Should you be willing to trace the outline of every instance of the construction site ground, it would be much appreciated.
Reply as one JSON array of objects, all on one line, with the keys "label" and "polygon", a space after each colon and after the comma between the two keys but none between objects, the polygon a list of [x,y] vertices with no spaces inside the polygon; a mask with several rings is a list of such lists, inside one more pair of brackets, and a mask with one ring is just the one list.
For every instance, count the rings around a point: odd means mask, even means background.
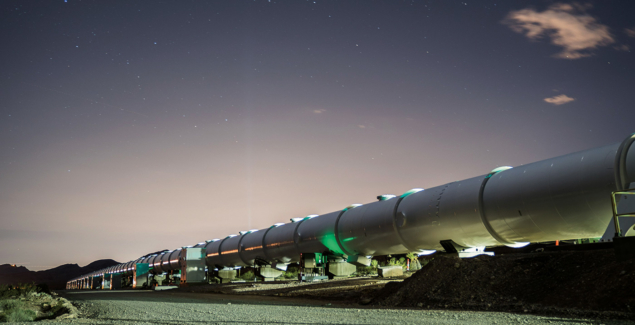
[{"label": "construction site ground", "polygon": [[604,320],[498,312],[463,311],[459,310],[425,310],[413,308],[380,308],[350,304],[331,303],[312,299],[248,295],[196,293],[173,291],[149,291],[137,290],[99,291],[74,291],[61,293],[75,304],[79,310],[79,315],[75,318],[42,322],[58,324],[294,324],[451,324],[479,325],[500,324],[600,324],[613,325],[630,323],[623,320]]},{"label": "construction site ground", "polygon": [[[218,305],[244,305],[241,313],[238,307],[224,307],[203,312],[212,323],[224,319],[219,310],[227,310],[246,322],[247,314],[256,313],[252,321],[263,322],[302,323],[310,321],[312,313],[334,315],[342,314],[343,319],[324,317],[322,323],[394,323],[396,319],[403,319],[402,323],[422,321],[437,323],[595,323],[599,324],[630,323],[635,319],[635,259],[617,259],[612,249],[577,251],[546,251],[517,254],[502,254],[462,259],[450,254],[436,254],[420,270],[397,278],[361,277],[310,283],[294,281],[274,282],[251,282],[189,286],[166,291],[70,291],[60,293],[77,304],[84,318],[92,320],[103,319],[136,323],[160,321],[151,317],[171,317],[178,314],[165,313],[171,306],[138,305],[131,313],[143,319],[117,318],[114,314],[117,308],[129,309],[137,305],[152,302],[180,303],[185,301]],[[276,313],[287,313],[301,318],[285,318]],[[160,311],[154,316],[146,313],[143,308]],[[187,320],[190,314],[178,312]]]}]

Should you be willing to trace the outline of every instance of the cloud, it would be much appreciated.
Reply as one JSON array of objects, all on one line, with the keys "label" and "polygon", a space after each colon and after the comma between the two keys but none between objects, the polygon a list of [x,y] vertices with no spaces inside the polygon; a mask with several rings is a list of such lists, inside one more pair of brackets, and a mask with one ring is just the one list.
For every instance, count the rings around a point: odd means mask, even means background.
[{"label": "cloud", "polygon": [[316,109],[312,111],[314,112],[313,113],[317,114],[321,114],[327,111],[324,109]]},{"label": "cloud", "polygon": [[362,129],[366,128],[366,126],[364,125],[360,125],[362,124],[358,125],[358,127]]},{"label": "cloud", "polygon": [[623,44],[621,45],[614,46],[614,49],[620,51],[628,51],[631,49],[626,45]]},{"label": "cloud", "polygon": [[544,101],[551,104],[557,105],[561,105],[575,100],[576,99],[566,96],[568,95],[562,94],[561,95],[557,95],[553,97],[548,98],[544,98]]},{"label": "cloud", "polygon": [[541,13],[531,9],[526,9],[510,12],[503,22],[516,32],[522,34],[532,40],[540,39],[543,35],[550,38],[552,44],[562,47],[563,51],[554,55],[556,58],[575,59],[591,56],[591,51],[599,47],[606,46],[615,42],[607,26],[596,22],[596,19],[586,14],[585,10],[591,7],[590,5],[568,4],[554,4]]},{"label": "cloud", "polygon": [[625,32],[627,36],[635,38],[635,27],[631,28],[625,28],[624,32]]}]

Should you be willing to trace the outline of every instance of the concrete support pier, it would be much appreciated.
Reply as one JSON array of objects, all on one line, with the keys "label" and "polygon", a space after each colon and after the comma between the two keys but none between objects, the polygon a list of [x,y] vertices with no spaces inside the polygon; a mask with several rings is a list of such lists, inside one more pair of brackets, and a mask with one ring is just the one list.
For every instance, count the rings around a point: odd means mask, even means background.
[{"label": "concrete support pier", "polygon": [[378,267],[378,275],[385,278],[388,277],[402,276],[403,274],[403,269],[401,266],[397,265],[395,266],[390,266]]},{"label": "concrete support pier", "polygon": [[220,280],[220,283],[228,283],[236,278],[236,270],[232,268],[225,268],[217,271],[217,275]]},{"label": "concrete support pier", "polygon": [[153,275],[150,285],[152,286],[157,285],[155,286],[160,286],[164,285],[164,282],[166,278],[166,276],[163,272],[163,274],[159,274]]},{"label": "concrete support pier", "polygon": [[357,270],[356,265],[348,263],[345,259],[341,258],[337,258],[329,261],[327,267],[327,272],[330,279],[348,278],[351,275]]},{"label": "concrete support pier", "polygon": [[258,272],[257,272],[259,277],[263,279],[261,280],[267,282],[269,281],[273,281],[284,273],[284,271],[273,268],[269,265],[265,266],[262,266],[258,268]]}]

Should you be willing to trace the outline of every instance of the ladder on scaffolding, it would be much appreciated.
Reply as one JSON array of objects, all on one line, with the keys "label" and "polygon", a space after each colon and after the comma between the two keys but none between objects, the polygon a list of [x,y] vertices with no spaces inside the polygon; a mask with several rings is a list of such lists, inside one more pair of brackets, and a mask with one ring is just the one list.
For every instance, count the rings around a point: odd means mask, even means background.
[{"label": "ladder on scaffolding", "polygon": [[615,253],[618,258],[635,258],[635,237],[624,237],[619,224],[619,217],[635,217],[635,212],[618,213],[616,196],[629,195],[635,195],[635,188],[632,188],[621,191],[615,191],[611,193],[611,199],[613,214],[613,218],[615,229],[615,234],[613,240]]}]

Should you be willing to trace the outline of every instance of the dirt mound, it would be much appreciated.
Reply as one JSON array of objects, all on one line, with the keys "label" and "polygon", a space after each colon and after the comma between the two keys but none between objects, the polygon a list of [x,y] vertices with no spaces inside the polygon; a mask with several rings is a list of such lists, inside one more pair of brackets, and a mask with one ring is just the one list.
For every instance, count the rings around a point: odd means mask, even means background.
[{"label": "dirt mound", "polygon": [[635,260],[617,260],[613,250],[604,250],[590,251],[571,251],[505,255],[492,257],[488,256],[480,256],[469,259],[461,259],[448,255],[439,255],[411,277],[400,283],[391,283],[375,294],[372,304],[386,306],[488,310],[541,313],[573,314],[595,316],[598,312],[615,316],[632,317],[635,313]]}]

